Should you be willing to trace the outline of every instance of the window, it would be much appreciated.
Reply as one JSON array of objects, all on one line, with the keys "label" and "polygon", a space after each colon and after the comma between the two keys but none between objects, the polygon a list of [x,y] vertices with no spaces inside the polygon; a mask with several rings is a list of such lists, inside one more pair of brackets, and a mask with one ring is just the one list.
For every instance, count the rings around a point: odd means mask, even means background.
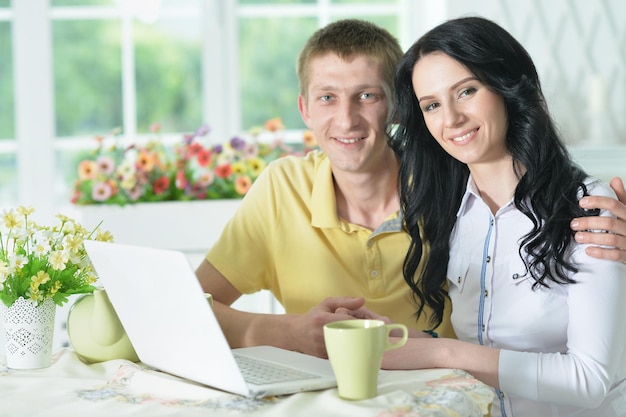
[{"label": "window", "polygon": [[[295,68],[296,55],[312,32],[331,21],[346,17],[359,17],[374,21],[398,35],[404,2],[397,0],[378,1],[318,0],[227,0],[35,0],[27,3],[0,0],[0,59],[7,64],[0,67],[0,84],[7,93],[0,98],[0,148],[1,176],[0,207],[31,203],[40,212],[53,213],[68,205],[76,166],[82,154],[95,146],[94,136],[119,128],[132,139],[148,133],[150,124],[160,123],[166,140],[178,140],[183,132],[190,132],[206,122],[211,128],[210,139],[219,143],[272,117],[281,117],[288,129],[299,130],[304,127],[297,109],[298,86]],[[19,68],[20,77],[13,79],[12,68]],[[14,54],[11,45],[28,52]],[[14,95],[20,96],[20,108],[13,100]]]},{"label": "window", "polygon": [[13,71],[11,24],[11,17],[10,0],[0,0],[0,64],[0,91],[4,92],[0,96],[0,201],[14,201],[17,197],[15,184],[17,175],[17,167],[15,151],[14,110]]}]

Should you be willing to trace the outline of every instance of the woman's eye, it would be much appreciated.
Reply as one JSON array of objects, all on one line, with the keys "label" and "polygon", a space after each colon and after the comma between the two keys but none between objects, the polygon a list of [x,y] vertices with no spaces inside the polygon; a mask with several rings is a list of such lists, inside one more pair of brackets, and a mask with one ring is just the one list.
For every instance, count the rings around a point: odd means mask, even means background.
[{"label": "woman's eye", "polygon": [[470,87],[462,90],[460,94],[460,97],[465,97],[470,95],[476,92],[476,88],[472,87]]},{"label": "woman's eye", "polygon": [[427,105],[423,108],[423,110],[424,112],[433,110],[438,107],[438,103],[431,103]]}]

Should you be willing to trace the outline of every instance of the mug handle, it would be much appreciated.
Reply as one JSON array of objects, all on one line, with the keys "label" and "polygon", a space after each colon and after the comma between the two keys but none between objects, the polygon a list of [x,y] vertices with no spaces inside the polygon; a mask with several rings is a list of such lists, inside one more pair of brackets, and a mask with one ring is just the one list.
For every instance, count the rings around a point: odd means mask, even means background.
[{"label": "mug handle", "polygon": [[[394,323],[396,324],[389,324],[385,325],[386,329],[386,336],[385,351],[394,349],[399,348],[405,345],[407,341],[408,337],[408,330],[406,326],[402,324]],[[391,343],[390,338],[390,332],[397,329],[402,330],[403,334],[400,340],[395,343]]]}]

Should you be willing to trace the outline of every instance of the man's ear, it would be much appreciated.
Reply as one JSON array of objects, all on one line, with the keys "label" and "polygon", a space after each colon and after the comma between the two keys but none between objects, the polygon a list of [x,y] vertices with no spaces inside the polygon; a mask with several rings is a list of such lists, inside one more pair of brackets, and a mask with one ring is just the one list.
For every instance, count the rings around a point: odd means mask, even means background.
[{"label": "man's ear", "polygon": [[298,97],[298,108],[301,115],[303,121],[308,128],[312,128],[311,127],[309,123],[310,117],[305,97],[304,96],[300,94]]}]

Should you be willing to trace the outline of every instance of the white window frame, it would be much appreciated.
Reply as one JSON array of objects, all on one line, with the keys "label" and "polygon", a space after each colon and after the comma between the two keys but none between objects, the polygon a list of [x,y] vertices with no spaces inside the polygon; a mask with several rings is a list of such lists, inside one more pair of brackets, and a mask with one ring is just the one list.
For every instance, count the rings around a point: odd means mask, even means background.
[{"label": "white window frame", "polygon": [[[55,138],[55,121],[51,24],[54,19],[120,18],[122,23],[122,52],[123,130],[127,137],[136,137],[136,99],[134,79],[134,52],[132,38],[132,14],[129,8],[124,6],[129,0],[120,1],[120,6],[96,7],[51,7],[48,0],[13,0],[11,9],[0,17],[12,22],[15,109],[15,140],[0,144],[0,152],[17,154],[19,204],[32,205],[42,215],[51,217],[60,209],[55,199],[60,179],[55,170],[55,152],[65,149],[76,149],[86,142],[83,138]],[[203,118],[210,121],[215,137],[226,137],[242,129],[241,124],[237,67],[237,23],[239,18],[266,16],[317,16],[319,27],[326,25],[332,17],[349,17],[354,11],[354,6],[331,4],[330,0],[319,0],[315,5],[238,6],[236,0],[202,0],[203,38],[215,41],[203,43]],[[358,7],[358,16],[396,13],[399,19],[400,40],[403,47],[408,46],[424,28],[445,16],[445,1],[429,6],[420,5],[413,1],[405,0],[390,4],[382,0],[377,3]],[[181,6],[168,9],[168,13],[196,13]]]}]

